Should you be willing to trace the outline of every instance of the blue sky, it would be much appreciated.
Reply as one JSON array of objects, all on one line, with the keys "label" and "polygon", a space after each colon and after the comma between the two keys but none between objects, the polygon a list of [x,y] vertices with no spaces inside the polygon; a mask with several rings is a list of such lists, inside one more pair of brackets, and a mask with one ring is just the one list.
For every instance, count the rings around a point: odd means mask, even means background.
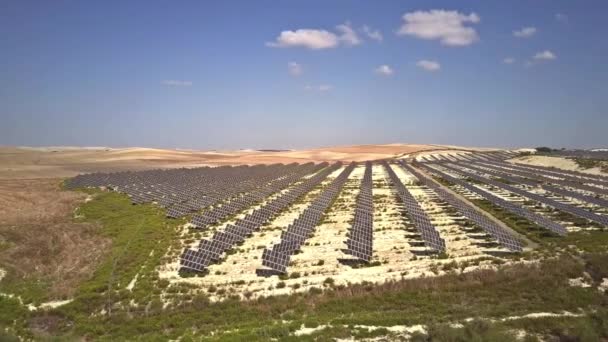
[{"label": "blue sky", "polygon": [[608,145],[608,28],[605,20],[608,2],[559,0],[511,1],[386,1],[96,1],[2,1],[0,14],[0,145],[44,145],[137,146],[209,149],[264,148],[300,148],[335,145],[402,142],[511,147],[546,145],[557,147],[595,147]]}]

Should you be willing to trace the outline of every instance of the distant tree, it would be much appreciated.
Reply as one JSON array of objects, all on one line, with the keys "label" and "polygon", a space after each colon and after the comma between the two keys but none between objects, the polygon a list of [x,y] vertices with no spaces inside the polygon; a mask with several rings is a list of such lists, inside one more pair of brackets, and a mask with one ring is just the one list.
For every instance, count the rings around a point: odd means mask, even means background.
[{"label": "distant tree", "polygon": [[537,152],[546,153],[552,152],[552,149],[548,147],[537,147],[536,150]]}]

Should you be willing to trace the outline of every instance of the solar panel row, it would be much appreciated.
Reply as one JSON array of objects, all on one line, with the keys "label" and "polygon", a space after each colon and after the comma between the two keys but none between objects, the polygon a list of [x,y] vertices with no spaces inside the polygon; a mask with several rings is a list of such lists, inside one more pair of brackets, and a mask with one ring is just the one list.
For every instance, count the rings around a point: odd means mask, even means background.
[{"label": "solar panel row", "polygon": [[294,169],[288,174],[280,178],[272,180],[264,186],[231,200],[227,203],[225,203],[220,206],[216,206],[192,217],[191,223],[198,228],[206,228],[207,226],[216,224],[262,201],[271,195],[287,187],[297,181],[307,174],[314,173],[327,166],[327,164],[322,164],[314,165],[312,162],[301,166],[300,168]]},{"label": "solar panel row", "polygon": [[476,152],[470,153],[466,153],[458,151],[447,151],[447,152],[425,156],[426,160],[433,162],[438,161],[443,162],[447,161],[451,162],[466,161],[502,161],[511,158],[516,155],[516,153],[508,151]]},{"label": "solar panel row", "polygon": [[347,248],[344,252],[368,263],[372,257],[373,247],[373,215],[372,174],[372,163],[366,161],[364,175],[362,179],[356,201],[356,205],[353,222],[346,242]]},{"label": "solar panel row", "polygon": [[[517,204],[510,202],[472,185],[466,181],[452,176],[441,171],[435,167],[432,171],[451,183],[459,185],[471,192],[476,194],[516,215],[523,217],[543,227],[560,235],[566,235],[568,230],[560,224],[559,224],[525,208]],[[446,164],[442,164],[442,166],[453,172],[459,173],[461,171]],[[422,166],[430,169],[432,169],[428,166]]]},{"label": "solar panel row", "polygon": [[608,176],[601,175],[597,175],[575,171],[554,168],[535,165],[513,164],[509,163],[510,165],[514,165],[520,168],[526,169],[532,172],[537,172],[539,171],[544,173],[549,174],[555,175],[560,177],[567,176],[574,177],[574,179],[587,179],[596,181],[601,182],[597,184],[607,185],[608,181]]},{"label": "solar panel row", "polygon": [[578,207],[556,201],[528,191],[520,189],[510,185],[475,174],[471,172],[463,170],[460,172],[478,181],[495,186],[495,187],[503,189],[521,196],[544,204],[567,213],[595,222],[608,227],[608,217],[602,216]]},{"label": "solar panel row", "polygon": [[206,255],[206,257],[197,259],[194,262],[191,257],[194,253],[187,248],[182,255],[181,260],[181,267],[192,271],[201,272],[214,262],[218,262],[224,252],[234,247],[235,244],[241,242],[255,231],[275,217],[281,212],[319,184],[330,174],[338,169],[342,163],[336,163],[326,167],[311,177],[269,201],[243,218],[236,221],[234,225],[230,225],[223,231],[216,232],[210,240],[203,239],[200,243],[196,255]]},{"label": "solar panel row", "polygon": [[316,226],[321,220],[325,212],[338,195],[347,179],[354,168],[355,164],[351,163],[329,185],[325,187],[322,191],[287,229],[283,234],[281,242],[264,251],[262,259],[262,265],[280,273],[285,273],[290,261],[290,256],[294,254],[310,236],[313,233]]},{"label": "solar panel row", "polygon": [[522,251],[522,242],[492,220],[472,206],[460,199],[437,183],[432,180],[428,177],[419,172],[411,166],[401,161],[401,166],[406,170],[415,176],[425,185],[434,191],[441,199],[449,204],[457,210],[461,214],[498,241],[502,245],[508,249],[514,251]]},{"label": "solar panel row", "polygon": [[[602,184],[598,181],[587,180],[587,179],[552,174],[550,175],[545,172],[539,170],[535,171],[531,171],[508,163],[481,163],[482,166],[492,169],[505,172],[512,174],[517,175],[531,179],[535,179],[539,181],[551,183],[570,187],[605,195],[608,195],[608,188],[603,188],[596,186],[591,186],[583,183],[588,183],[603,186],[608,186],[608,182]],[[561,177],[562,179],[551,178],[553,177]]]},{"label": "solar panel row", "polygon": [[[539,186],[544,190],[566,197],[573,198],[578,200],[596,205],[601,207],[608,208],[608,200],[601,198],[597,195],[593,196],[583,194],[577,191],[573,191],[551,185],[538,180],[534,180],[530,178],[518,177],[514,177],[506,169],[494,168],[488,165],[476,164],[463,164],[457,163],[456,165],[462,166],[483,173],[507,180],[513,183],[522,184],[535,187]],[[579,187],[571,187],[580,190],[586,190]]]},{"label": "solar panel row", "polygon": [[154,202],[167,209],[167,217],[179,217],[228,200],[237,198],[243,194],[259,188],[274,180],[282,178],[296,170],[311,165],[303,166],[294,163],[287,165],[282,164],[247,166],[225,166],[212,168],[206,167],[187,169],[155,170],[133,172],[99,173],[80,175],[65,182],[68,188],[89,187],[105,187],[128,194],[134,204]]},{"label": "solar panel row", "polygon": [[394,187],[405,207],[407,216],[414,224],[416,228],[421,235],[426,247],[436,252],[441,252],[445,251],[445,241],[440,236],[435,227],[431,222],[427,214],[420,206],[418,202],[404,185],[394,171],[387,162],[384,162],[384,166]]}]

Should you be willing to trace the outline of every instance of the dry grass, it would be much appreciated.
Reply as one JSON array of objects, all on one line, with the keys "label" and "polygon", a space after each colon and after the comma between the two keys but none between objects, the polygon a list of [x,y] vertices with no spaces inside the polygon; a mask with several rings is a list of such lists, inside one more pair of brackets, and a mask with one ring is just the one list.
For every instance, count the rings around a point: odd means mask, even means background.
[{"label": "dry grass", "polygon": [[[37,289],[45,291],[44,295],[54,298],[64,298],[72,295],[78,283],[94,271],[101,256],[110,243],[96,234],[98,227],[92,224],[72,222],[74,208],[85,199],[86,195],[82,193],[60,191],[59,180],[53,179],[37,179],[35,180],[0,180],[0,266],[7,271],[7,276],[2,282],[2,288],[11,288],[12,283],[29,279],[44,279]],[[25,296],[24,300],[34,299],[17,288],[12,288],[17,293]]]}]

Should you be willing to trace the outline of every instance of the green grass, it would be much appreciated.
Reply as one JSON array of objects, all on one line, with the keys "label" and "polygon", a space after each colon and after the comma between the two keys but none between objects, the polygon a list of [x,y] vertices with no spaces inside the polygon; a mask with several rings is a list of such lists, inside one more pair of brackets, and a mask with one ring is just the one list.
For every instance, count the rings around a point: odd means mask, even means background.
[{"label": "green grass", "polygon": [[37,278],[33,276],[28,276],[21,278],[9,269],[8,273],[5,278],[4,277],[0,283],[0,293],[9,293],[19,297],[24,304],[31,304],[36,306],[48,300],[50,286],[51,288],[50,280],[43,278]]},{"label": "green grass", "polygon": [[500,207],[485,199],[469,199],[469,201],[498,219],[517,232],[527,237],[531,240],[537,243],[541,243],[560,238],[558,235],[524,218],[514,214]]},{"label": "green grass", "polygon": [[[206,335],[214,331],[227,332],[225,337],[233,339],[263,340],[267,337],[281,338],[290,329],[309,322],[322,322],[334,325],[353,325],[357,324],[382,326],[439,323],[461,320],[472,316],[489,318],[543,311],[558,312],[564,310],[576,311],[580,308],[590,310],[605,304],[606,300],[595,290],[580,288],[571,288],[567,283],[567,278],[580,276],[585,269],[584,265],[572,258],[544,262],[540,267],[532,266],[506,268],[498,272],[488,271],[475,272],[462,275],[449,275],[438,278],[403,281],[383,286],[363,286],[357,285],[316,295],[302,294],[265,298],[250,302],[241,302],[234,300],[211,304],[202,299],[197,303],[190,303],[151,312],[116,312],[113,317],[79,318],[74,333],[97,338],[114,339],[124,339],[136,336],[147,339],[164,338],[176,338],[194,329],[197,335]],[[282,320],[293,322],[286,326]]]}]

